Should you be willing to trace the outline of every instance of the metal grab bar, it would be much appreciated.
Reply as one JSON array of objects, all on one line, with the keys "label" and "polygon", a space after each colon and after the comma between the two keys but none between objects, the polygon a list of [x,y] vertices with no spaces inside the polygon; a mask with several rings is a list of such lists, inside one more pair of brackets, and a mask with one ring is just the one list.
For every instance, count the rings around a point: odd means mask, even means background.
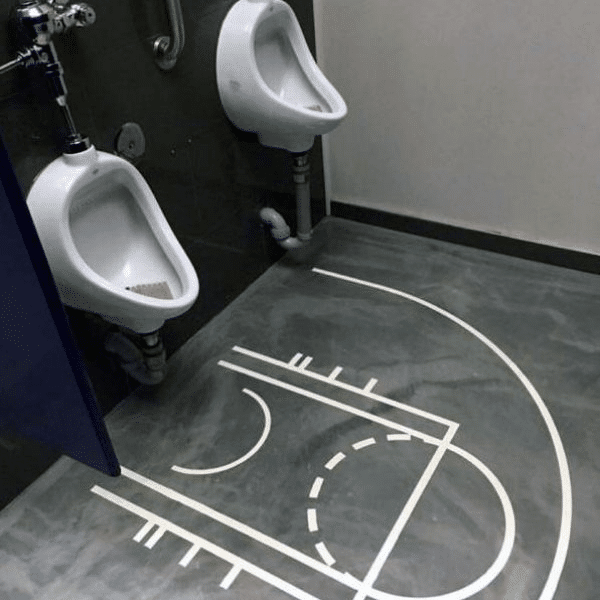
[{"label": "metal grab bar", "polygon": [[153,46],[156,61],[159,67],[164,70],[169,70],[173,68],[183,48],[185,41],[185,32],[180,0],[166,0],[167,10],[171,28],[172,36],[160,36],[154,41]]}]

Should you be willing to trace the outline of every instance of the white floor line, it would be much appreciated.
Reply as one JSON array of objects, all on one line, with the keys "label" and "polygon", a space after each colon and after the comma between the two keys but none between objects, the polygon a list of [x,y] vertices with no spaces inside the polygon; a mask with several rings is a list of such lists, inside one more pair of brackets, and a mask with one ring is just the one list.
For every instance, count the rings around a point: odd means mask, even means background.
[{"label": "white floor line", "polygon": [[367,412],[353,407],[342,402],[336,401],[321,395],[252,370],[224,360],[219,360],[218,365],[249,376],[256,379],[320,402],[346,412],[356,415],[394,430],[406,433],[435,445],[439,445],[442,441],[440,439]]},{"label": "white floor line", "polygon": [[234,565],[220,584],[220,587],[224,589],[228,589],[235,580],[242,570],[239,565]]},{"label": "white floor line", "polygon": [[340,462],[346,458],[346,456],[343,452],[339,452],[331,458],[325,465],[326,470],[333,470]]},{"label": "white floor line", "polygon": [[[201,537],[196,535],[181,527],[95,484],[91,489],[92,492],[120,507],[149,521],[155,522],[173,534],[193,544],[202,546],[203,550],[207,551],[235,567],[241,569],[280,590],[298,600],[321,600],[316,597],[246,560]],[[325,566],[320,562],[310,557],[305,558],[310,558],[310,562],[315,564],[320,572],[334,573],[339,574],[339,581],[344,584],[355,589],[359,586],[357,580],[347,573],[342,574]]]},{"label": "white floor line", "polygon": [[336,366],[327,378],[329,380],[335,380],[343,370],[343,367],[339,366]]},{"label": "white floor line", "polygon": [[[418,600],[465,600],[474,596],[487,587],[500,573],[504,568],[509,559],[514,544],[516,528],[514,511],[507,493],[499,480],[489,468],[477,458],[463,449],[450,444],[446,450],[455,453],[472,464],[476,468],[486,477],[496,492],[503,508],[505,527],[504,539],[499,552],[495,560],[485,573],[473,582],[460,589],[434,596],[420,596]],[[374,600],[415,600],[414,597],[408,597],[384,592],[371,588],[368,595]]]},{"label": "white floor line", "polygon": [[294,366],[296,365],[298,361],[302,358],[303,354],[301,353],[296,353],[292,359],[288,362],[288,365],[293,367]]},{"label": "white floor line", "polygon": [[353,449],[355,450],[359,450],[375,444],[376,444],[376,442],[375,438],[371,437],[352,444]]},{"label": "white floor line", "polygon": [[140,543],[146,536],[150,531],[152,529],[155,527],[156,523],[152,521],[148,521],[136,534],[133,538],[134,542]]},{"label": "white floor line", "polygon": [[217,473],[232,469],[247,461],[259,451],[266,441],[270,432],[272,421],[271,413],[265,401],[257,394],[251,390],[244,388],[242,391],[254,399],[258,403],[262,410],[264,415],[264,426],[263,431],[259,439],[253,447],[244,455],[228,464],[217,467],[202,469],[183,468],[175,465],[171,467],[172,470],[183,474],[192,475],[205,475]]},{"label": "white floor line", "polygon": [[319,528],[318,529],[317,516],[317,512],[315,508],[308,508],[307,511],[307,518],[308,528],[310,532],[317,532]]},{"label": "white floor line", "polygon": [[320,542],[315,545],[315,547],[325,563],[329,566],[332,566],[337,561],[333,557],[328,550],[326,546],[323,542]]},{"label": "white floor line", "polygon": [[365,390],[337,380],[329,380],[327,377],[315,372],[304,370],[301,365],[298,367],[291,366],[287,363],[262,354],[236,345],[232,349],[233,351],[282,368],[331,385],[354,393],[359,395],[394,407],[446,426],[449,427],[457,424],[455,422],[440,416],[407,404],[396,401]]},{"label": "white floor line", "polygon": [[150,537],[144,545],[147,548],[152,549],[156,544],[162,537],[164,534],[166,530],[164,527],[159,527],[155,533]]},{"label": "white floor line", "polygon": [[194,544],[182,558],[179,562],[179,565],[186,568],[189,564],[202,548],[202,546],[198,544]]},{"label": "white floor line", "polygon": [[446,310],[434,304],[413,295],[382,285],[318,268],[313,268],[312,272],[378,290],[407,299],[427,308],[443,316],[469,332],[485,345],[504,362],[525,388],[540,412],[549,432],[555,450],[561,481],[561,495],[562,499],[561,522],[555,555],[549,575],[545,585],[538,600],[552,600],[556,590],[566,559],[570,537],[572,521],[572,489],[567,457],[558,431],[550,413],[539,393],[527,377],[511,358],[487,337],[463,320]]},{"label": "white floor line", "polygon": [[[329,568],[313,558],[245,524],[157,482],[156,482],[121,465],[121,474],[125,477],[142,485],[157,493],[177,502],[226,526],[262,544],[275,550],[288,557],[325,575],[338,582],[352,587],[355,583],[349,580],[347,576],[336,570]],[[165,520],[159,519],[158,524]]]},{"label": "white floor line", "polygon": [[438,447],[414,489],[376,557],[353,600],[365,600],[370,593],[376,580],[379,576],[380,572],[397,542],[413,511],[438,467],[456,432],[458,426],[449,430],[440,446]]},{"label": "white floor line", "polygon": [[297,368],[300,370],[305,370],[312,361],[313,359],[313,357],[307,356],[306,357],[300,364]]},{"label": "white floor line", "polygon": [[365,393],[368,393],[372,391],[378,382],[378,379],[374,378],[371,378],[366,385],[362,388]]},{"label": "white floor line", "polygon": [[390,441],[409,441],[411,438],[411,436],[407,434],[388,434],[387,436],[387,440]]},{"label": "white floor line", "polygon": [[322,477],[316,477],[314,481],[309,494],[309,498],[313,499],[317,499],[319,496],[324,480]]}]

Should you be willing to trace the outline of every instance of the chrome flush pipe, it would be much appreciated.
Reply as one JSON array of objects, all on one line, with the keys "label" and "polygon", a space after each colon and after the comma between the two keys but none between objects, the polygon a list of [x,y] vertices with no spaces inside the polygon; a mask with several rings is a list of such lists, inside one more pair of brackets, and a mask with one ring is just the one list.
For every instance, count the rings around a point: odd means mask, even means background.
[{"label": "chrome flush pipe", "polygon": [[89,140],[77,132],[67,101],[67,90],[63,75],[63,69],[51,38],[54,33],[63,33],[73,27],[84,27],[95,22],[95,12],[89,5],[82,3],[69,4],[69,0],[49,0],[45,2],[38,0],[20,0],[15,10],[15,20],[18,36],[23,47],[17,54],[17,58],[0,67],[0,75],[7,72],[18,66],[41,68],[51,93],[61,110],[68,129],[67,142],[67,152],[75,152],[89,147]]},{"label": "chrome flush pipe", "polygon": [[271,228],[271,234],[280,246],[287,250],[302,248],[308,243],[312,235],[312,221],[310,199],[310,179],[309,174],[310,168],[308,152],[293,154],[293,178],[295,186],[297,233],[297,237],[291,237],[291,231],[284,218],[272,208],[266,207],[260,210],[260,219]]}]

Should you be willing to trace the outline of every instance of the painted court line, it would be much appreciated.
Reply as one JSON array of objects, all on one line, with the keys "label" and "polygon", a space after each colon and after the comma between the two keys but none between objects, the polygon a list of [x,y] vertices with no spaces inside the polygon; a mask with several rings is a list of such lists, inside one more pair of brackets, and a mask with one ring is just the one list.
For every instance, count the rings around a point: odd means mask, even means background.
[{"label": "painted court line", "polygon": [[326,546],[323,542],[320,542],[315,545],[315,547],[323,560],[328,566],[332,566],[337,561],[333,557],[328,550]]},{"label": "painted court line", "polygon": [[565,563],[569,544],[572,520],[572,490],[570,474],[566,454],[558,430],[546,405],[538,392],[531,382],[514,361],[486,336],[463,320],[446,310],[432,303],[410,294],[389,287],[315,267],[312,271],[318,274],[388,293],[409,300],[427,308],[445,317],[470,333],[490,349],[513,373],[525,388],[540,412],[549,432],[554,448],[560,473],[562,506],[561,511],[561,521],[556,551],[549,575],[545,585],[538,600],[552,600]]},{"label": "painted court line", "polygon": [[307,516],[308,528],[310,532],[317,532],[319,528],[318,529],[317,516],[317,511],[313,508],[309,508],[307,511]]},{"label": "painted court line", "polygon": [[317,499],[320,493],[324,480],[322,477],[316,477],[314,481],[309,494],[309,498],[313,499]]},{"label": "painted court line", "polygon": [[352,446],[354,450],[359,450],[375,444],[376,444],[376,442],[375,438],[371,437],[355,443]]},{"label": "painted court line", "polygon": [[362,388],[363,392],[367,393],[371,392],[378,382],[378,379],[374,378],[371,378],[366,385]]},{"label": "painted court line", "polygon": [[365,600],[370,593],[376,580],[389,557],[413,511],[438,467],[459,426],[455,426],[448,431],[442,443],[438,447],[410,496],[369,570],[353,600]]},{"label": "painted court line", "polygon": [[242,570],[239,565],[234,565],[226,576],[220,584],[220,587],[224,589],[228,589],[235,580]]},{"label": "painted court line", "polygon": [[336,366],[327,378],[329,380],[335,380],[343,370],[343,367],[339,366]]},{"label": "painted court line", "polygon": [[[181,527],[95,484],[91,489],[92,492],[120,507],[149,521],[155,522],[173,534],[198,546],[237,568],[246,572],[258,578],[298,600],[321,600],[316,597],[246,560],[201,537],[196,535]],[[356,579],[347,574],[342,574],[329,568],[311,557],[306,557],[322,572],[339,574],[339,582],[356,589],[358,583]]]},{"label": "painted court line", "polygon": [[[504,515],[505,525],[504,539],[497,557],[484,574],[469,584],[460,589],[434,596],[419,597],[419,600],[465,600],[474,596],[484,589],[501,573],[509,559],[514,543],[516,530],[515,515],[509,497],[501,483],[491,470],[477,458],[463,449],[449,443],[447,450],[456,454],[472,464],[475,468],[479,470],[490,483],[496,492],[501,503]],[[369,597],[375,600],[415,600],[415,598],[391,594],[372,588],[368,592]]]},{"label": "painted court line", "polygon": [[361,396],[392,406],[432,421],[449,427],[457,424],[455,422],[440,416],[418,408],[414,406],[399,402],[379,395],[337,380],[331,380],[327,377],[315,372],[309,371],[302,368],[302,364],[298,367],[291,366],[287,363],[262,354],[236,345],[232,349],[233,351],[282,368],[331,385],[354,393]]},{"label": "painted court line", "polygon": [[144,545],[147,548],[152,549],[156,544],[162,537],[166,531],[165,527],[160,526],[159,527],[155,533],[150,537]]},{"label": "painted court line", "polygon": [[331,458],[325,465],[326,470],[331,470],[335,468],[340,462],[346,458],[346,456],[343,452],[339,452]]},{"label": "painted court line", "polygon": [[411,438],[411,436],[407,434],[388,434],[387,436],[387,440],[390,441],[409,441]]},{"label": "painted court line", "polygon": [[172,470],[183,474],[192,475],[205,475],[217,473],[232,469],[249,460],[264,444],[269,435],[272,423],[272,419],[270,411],[265,401],[257,394],[251,390],[245,388],[241,391],[254,399],[258,403],[264,414],[264,426],[263,431],[259,439],[253,447],[244,455],[228,464],[217,467],[202,469],[183,468],[175,465],[171,467]]},{"label": "painted court line", "polygon": [[179,562],[179,565],[186,568],[193,559],[202,548],[201,544],[194,544]]},{"label": "painted court line", "polygon": [[133,538],[134,542],[140,543],[146,536],[150,531],[152,529],[155,527],[156,523],[152,521],[148,521],[137,533]]},{"label": "painted court line", "polygon": [[[358,584],[357,580],[336,570],[329,568],[319,561],[245,524],[214,509],[133,471],[121,465],[121,474],[125,477],[142,485],[155,492],[179,503],[224,525],[256,541],[279,552],[284,555],[329,577],[335,581],[356,589]],[[159,524],[169,522],[157,516],[155,521]],[[198,538],[205,549],[209,549],[200,538]],[[148,510],[144,512],[152,515]],[[195,537],[192,541],[196,541]]]},{"label": "painted court line", "polygon": [[[412,436],[417,437],[434,445],[438,445],[442,442],[440,439],[370,413],[353,407],[344,403],[330,399],[324,396],[294,385],[281,381],[277,379],[224,360],[219,360],[218,365],[262,381],[298,394],[346,412],[362,417],[367,420],[395,430],[411,434]],[[330,382],[337,385],[339,382]]]},{"label": "painted court line", "polygon": [[298,361],[302,358],[303,354],[301,353],[296,353],[292,359],[288,362],[288,365],[293,367],[294,366],[296,365]]},{"label": "painted court line", "polygon": [[313,357],[307,356],[300,364],[298,367],[299,370],[305,370],[312,361],[313,359]]}]

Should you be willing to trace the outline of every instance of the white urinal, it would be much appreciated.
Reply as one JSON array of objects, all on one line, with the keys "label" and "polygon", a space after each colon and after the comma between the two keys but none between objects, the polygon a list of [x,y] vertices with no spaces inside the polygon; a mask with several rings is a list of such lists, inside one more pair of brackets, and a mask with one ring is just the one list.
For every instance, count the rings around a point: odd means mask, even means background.
[{"label": "white urinal", "polygon": [[199,286],[195,270],[168,224],[149,186],[137,169],[123,159],[91,147],[81,152],[61,155],[39,173],[27,197],[27,204],[63,302],[69,306],[98,314],[108,321],[140,333],[148,333],[159,329],[167,319],[179,316],[191,306],[198,296]]},{"label": "white urinal", "polygon": [[313,59],[297,19],[290,6],[282,0],[238,0],[229,11],[222,25],[218,41],[216,63],[217,84],[222,104],[227,116],[239,129],[258,133],[260,143],[266,146],[281,148],[297,153],[309,151],[314,142],[314,136],[332,131],[347,114],[347,107],[342,97],[325,77]]}]

